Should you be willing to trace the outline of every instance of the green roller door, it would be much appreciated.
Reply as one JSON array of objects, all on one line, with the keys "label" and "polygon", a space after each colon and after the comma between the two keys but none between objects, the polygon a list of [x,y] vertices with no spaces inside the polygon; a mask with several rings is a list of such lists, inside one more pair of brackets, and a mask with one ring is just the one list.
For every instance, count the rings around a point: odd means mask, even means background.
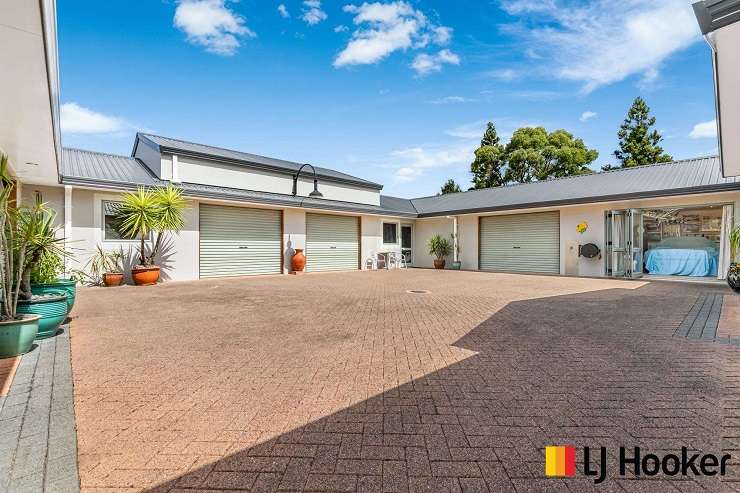
[{"label": "green roller door", "polygon": [[306,244],[306,272],[341,270],[358,270],[359,246],[358,242],[359,232],[358,217],[307,213],[306,218],[306,229],[307,233]]},{"label": "green roller door", "polygon": [[536,213],[480,217],[479,262],[481,270],[523,272],[549,273],[558,274],[560,270],[559,212]]},{"label": "green roller door", "polygon": [[281,228],[282,214],[280,210],[256,209],[201,204],[199,208],[200,226],[200,278],[206,278],[281,273]]}]

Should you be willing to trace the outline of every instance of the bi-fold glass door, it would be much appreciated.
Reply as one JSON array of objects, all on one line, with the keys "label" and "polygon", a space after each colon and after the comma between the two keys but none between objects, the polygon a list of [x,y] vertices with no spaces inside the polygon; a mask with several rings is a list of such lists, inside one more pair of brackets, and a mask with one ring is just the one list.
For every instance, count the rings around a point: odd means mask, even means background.
[{"label": "bi-fold glass door", "polygon": [[639,278],[643,275],[643,218],[642,211],[635,209],[613,210],[607,213],[606,226],[606,263],[607,275],[614,277]]}]

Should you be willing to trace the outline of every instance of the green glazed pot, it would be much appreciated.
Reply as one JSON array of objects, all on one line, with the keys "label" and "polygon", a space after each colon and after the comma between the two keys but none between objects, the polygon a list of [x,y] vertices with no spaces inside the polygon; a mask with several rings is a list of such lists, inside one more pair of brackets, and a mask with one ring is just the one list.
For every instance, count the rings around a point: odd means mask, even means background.
[{"label": "green glazed pot", "polygon": [[451,266],[451,269],[454,270],[460,270],[461,268],[461,261],[454,261]]},{"label": "green glazed pot", "polygon": [[76,296],[76,287],[77,281],[73,279],[58,278],[54,283],[32,284],[31,287],[32,294],[45,294],[52,292],[62,291],[67,293],[67,300],[68,308],[67,312],[69,313],[74,305]]},{"label": "green glazed pot", "polygon": [[67,297],[66,292],[60,291],[45,292],[40,298],[35,297],[30,300],[18,300],[17,311],[20,314],[34,314],[42,316],[38,322],[38,333],[35,339],[44,339],[55,335],[59,327],[66,317],[67,313]]},{"label": "green glazed pot", "polygon": [[12,357],[25,353],[29,351],[36,336],[39,328],[39,322],[40,316],[36,315],[25,315],[22,319],[9,321],[0,321],[0,359]]}]

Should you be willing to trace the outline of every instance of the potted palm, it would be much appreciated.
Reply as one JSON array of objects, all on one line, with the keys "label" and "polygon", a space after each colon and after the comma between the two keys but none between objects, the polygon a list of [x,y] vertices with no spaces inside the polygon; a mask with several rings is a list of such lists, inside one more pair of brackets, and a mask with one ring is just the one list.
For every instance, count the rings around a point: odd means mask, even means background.
[{"label": "potted palm", "polygon": [[727,284],[736,292],[740,292],[740,265],[738,262],[738,255],[740,252],[740,224],[734,227],[730,232],[729,236],[730,248],[730,258],[731,262],[727,277]]},{"label": "potted palm", "polygon": [[[56,334],[59,327],[68,314],[70,306],[67,301],[67,292],[62,290],[56,291],[52,290],[37,294],[32,293],[31,282],[34,270],[38,272],[47,264],[52,263],[52,271],[66,254],[63,245],[64,239],[58,235],[59,228],[54,225],[55,213],[44,204],[38,200],[35,205],[30,207],[20,207],[15,210],[15,226],[18,236],[27,239],[24,266],[21,275],[16,309],[18,313],[40,315],[38,332],[36,339],[50,337]],[[57,276],[55,272],[51,280]]]},{"label": "potted palm", "polygon": [[119,251],[106,251],[99,244],[94,253],[87,262],[86,267],[93,284],[102,284],[107,287],[119,286],[123,283],[124,277],[122,263],[124,256],[123,249],[119,247]]},{"label": "potted palm", "polygon": [[14,184],[8,169],[8,160],[6,155],[0,154],[0,315],[0,358],[12,357],[29,351],[39,329],[38,322],[41,316],[18,313],[17,306],[22,276],[28,262],[27,254],[30,242],[28,237],[18,233],[18,219],[15,208],[11,205],[14,189]]},{"label": "potted palm", "polygon": [[[64,270],[64,257],[69,256],[68,252],[48,249],[40,254],[39,262],[31,269],[30,288],[33,295],[39,295],[60,292],[65,292],[67,295],[67,312],[69,313],[73,308],[76,297],[76,287],[77,281],[74,277],[66,278],[62,277]],[[52,210],[48,214],[54,214]]]},{"label": "potted palm", "polygon": [[[124,194],[122,202],[118,206],[117,215],[120,220],[119,231],[123,236],[130,238],[138,238],[140,242],[138,257],[138,264],[132,268],[132,277],[136,285],[148,285],[155,284],[160,276],[160,268],[155,262],[167,234],[171,232],[179,232],[184,224],[184,213],[186,206],[186,202],[182,194],[182,189],[170,185],[151,188],[138,187],[137,191]],[[157,235],[149,252],[146,248],[147,239],[153,234]]]},{"label": "potted palm", "polygon": [[436,234],[428,240],[428,246],[429,254],[434,256],[434,265],[435,269],[444,269],[445,265],[445,257],[449,256],[452,251],[452,244],[445,238],[438,234]]}]

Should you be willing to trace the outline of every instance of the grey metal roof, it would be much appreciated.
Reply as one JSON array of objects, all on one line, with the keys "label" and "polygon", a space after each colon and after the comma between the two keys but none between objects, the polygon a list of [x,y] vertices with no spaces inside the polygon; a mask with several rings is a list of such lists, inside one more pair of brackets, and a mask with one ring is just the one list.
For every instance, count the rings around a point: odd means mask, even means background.
[{"label": "grey metal roof", "polygon": [[693,4],[693,8],[703,35],[711,32],[740,20],[740,0],[703,0]]},{"label": "grey metal roof", "polygon": [[130,157],[64,147],[62,153],[61,177],[71,177],[105,182],[120,183],[133,183],[143,185],[153,185],[158,184],[160,180],[151,173],[148,169],[135,159]]},{"label": "grey metal roof", "polygon": [[[303,164],[222,148],[190,142],[172,138],[142,133],[137,133],[133,154],[140,139],[157,148],[160,152],[165,151],[208,158],[217,158],[240,164],[251,165],[294,174]],[[379,190],[384,187],[379,184],[341,172],[316,166],[316,172],[319,177],[329,180]]]},{"label": "grey metal roof", "polygon": [[420,217],[426,217],[453,214],[508,210],[639,198],[702,193],[731,190],[740,190],[740,177],[724,178],[721,173],[718,155],[672,162],[550,180],[526,184],[522,184],[421,198],[411,200]]},{"label": "grey metal roof", "polygon": [[[64,184],[119,190],[124,189],[132,189],[138,186],[164,185],[170,182],[156,178],[143,163],[134,158],[78,149],[64,148],[60,182]],[[416,217],[416,212],[408,199],[381,196],[379,206],[304,197],[273,193],[237,189],[190,183],[181,183],[185,195],[197,198],[209,198],[265,204],[373,214],[409,217]]]}]

